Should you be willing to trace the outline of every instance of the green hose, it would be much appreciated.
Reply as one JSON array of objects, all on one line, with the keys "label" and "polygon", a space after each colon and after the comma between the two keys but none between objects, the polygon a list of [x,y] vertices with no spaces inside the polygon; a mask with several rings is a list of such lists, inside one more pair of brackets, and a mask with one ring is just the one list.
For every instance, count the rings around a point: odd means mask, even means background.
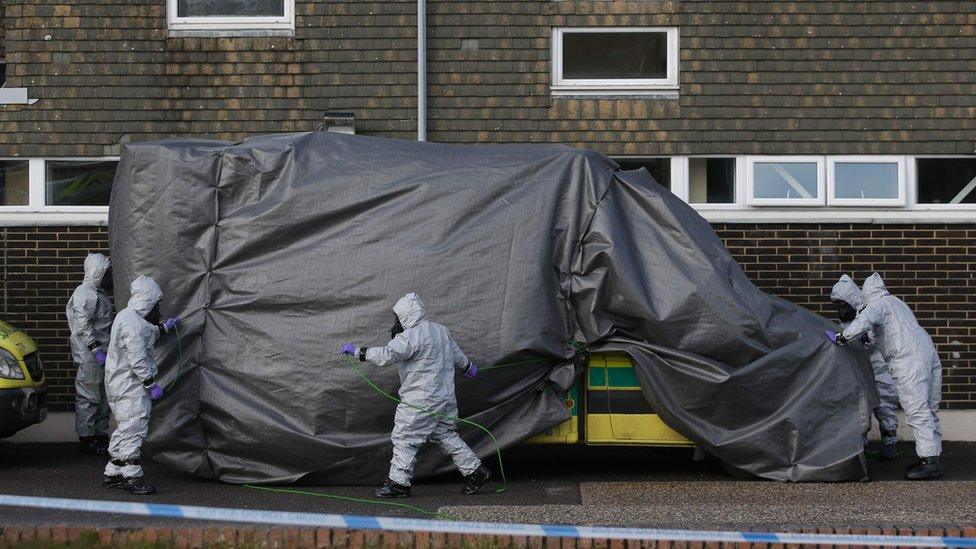
[{"label": "green hose", "polygon": [[487,428],[476,422],[442,413],[403,401],[396,397],[386,392],[372,381],[356,364],[351,356],[345,355],[348,364],[353,367],[361,378],[377,392],[390,400],[422,412],[427,413],[445,419],[457,421],[476,427],[486,433],[495,444],[495,449],[499,465],[499,470],[502,482],[502,486],[495,493],[503,493],[507,488],[507,479],[505,473],[499,444],[495,436]]},{"label": "green hose", "polygon": [[311,496],[320,497],[337,500],[380,505],[403,508],[424,514],[430,516],[450,520],[457,520],[451,515],[434,511],[421,507],[404,503],[373,499],[360,498],[348,496],[344,496],[326,493],[286,488],[278,488],[255,485],[251,484],[242,485],[247,488],[272,492]]}]

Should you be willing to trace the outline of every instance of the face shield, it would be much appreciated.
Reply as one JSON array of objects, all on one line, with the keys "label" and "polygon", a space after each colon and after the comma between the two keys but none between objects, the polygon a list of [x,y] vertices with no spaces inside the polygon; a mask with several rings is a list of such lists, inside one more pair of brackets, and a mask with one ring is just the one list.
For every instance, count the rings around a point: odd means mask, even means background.
[{"label": "face shield", "polygon": [[394,313],[394,323],[390,330],[391,340],[395,338],[398,334],[403,332],[404,329],[397,315]]},{"label": "face shield", "polygon": [[159,324],[161,316],[159,303],[157,302],[152,309],[148,313],[145,318],[149,323],[154,324]]},{"label": "face shield", "polygon": [[841,322],[847,323],[853,321],[856,315],[856,312],[850,304],[842,300],[834,300],[833,303],[838,317]]}]

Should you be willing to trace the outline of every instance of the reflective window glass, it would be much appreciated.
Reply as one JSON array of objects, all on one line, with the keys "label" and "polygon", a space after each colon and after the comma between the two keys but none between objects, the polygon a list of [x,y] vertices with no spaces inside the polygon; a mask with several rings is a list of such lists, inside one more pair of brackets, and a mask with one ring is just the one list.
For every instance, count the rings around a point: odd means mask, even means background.
[{"label": "reflective window glass", "polygon": [[735,202],[735,158],[689,158],[689,198],[691,204],[726,204]]},{"label": "reflective window glass", "polygon": [[29,205],[29,164],[27,160],[0,160],[0,206],[25,206]]},{"label": "reflective window glass", "polygon": [[671,188],[671,159],[667,157],[660,157],[658,158],[648,158],[636,159],[632,158],[620,159],[615,159],[622,169],[629,171],[644,168],[648,171],[658,184],[669,189]]},{"label": "reflective window glass", "polygon": [[279,17],[284,16],[284,0],[178,0],[178,17],[214,17],[218,16],[231,17]]},{"label": "reflective window glass", "polygon": [[917,159],[916,163],[917,183],[917,201],[921,204],[976,204],[976,158],[943,158]]},{"label": "reflective window glass", "polygon": [[834,165],[834,198],[871,199],[897,199],[899,190],[899,172],[897,163],[853,163],[839,162]]},{"label": "reflective window glass", "polygon": [[50,160],[45,162],[46,168],[46,206],[108,206],[112,186],[118,162],[114,161],[58,161]]},{"label": "reflective window glass", "polygon": [[767,199],[816,198],[818,194],[818,164],[814,162],[755,162],[754,167],[754,184],[753,188],[754,198]]},{"label": "reflective window glass", "polygon": [[667,32],[567,32],[562,35],[562,78],[567,79],[663,79],[667,77]]}]

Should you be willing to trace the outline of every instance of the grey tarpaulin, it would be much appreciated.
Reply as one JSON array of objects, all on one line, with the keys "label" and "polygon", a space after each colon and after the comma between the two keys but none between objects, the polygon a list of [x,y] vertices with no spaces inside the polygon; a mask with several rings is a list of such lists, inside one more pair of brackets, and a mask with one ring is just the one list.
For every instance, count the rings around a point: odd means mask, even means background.
[{"label": "grey tarpaulin", "polygon": [[[176,383],[154,409],[145,454],[180,472],[234,482],[374,483],[382,479],[389,465],[393,403],[374,393],[335,352],[344,341],[375,346],[387,341],[393,303],[407,291],[421,294],[433,319],[447,326],[469,357],[480,365],[550,359],[486,371],[475,382],[457,381],[461,415],[487,425],[506,447],[569,417],[559,393],[579,364],[570,341],[585,340],[593,351],[623,351],[634,359],[645,397],[666,422],[735,468],[773,479],[803,481],[859,479],[865,475],[862,444],[874,398],[870,367],[861,351],[829,345],[822,333],[835,325],[797,306],[765,294],[750,283],[708,225],[694,210],[655,183],[645,171],[624,172],[600,153],[559,146],[460,146],[319,133],[258,136],[237,144],[209,141],[175,140],[127,145],[117,174],[110,207],[110,236],[118,302],[124,304],[129,281],[139,272],[153,276],[163,288],[162,316],[182,314],[183,363],[178,366],[175,340],[164,337],[158,349],[162,383]],[[483,458],[493,453],[490,439],[462,425],[461,434]],[[433,451],[422,456],[419,476],[450,469],[449,461]],[[398,384],[396,371],[365,366],[382,388],[393,393]]]}]

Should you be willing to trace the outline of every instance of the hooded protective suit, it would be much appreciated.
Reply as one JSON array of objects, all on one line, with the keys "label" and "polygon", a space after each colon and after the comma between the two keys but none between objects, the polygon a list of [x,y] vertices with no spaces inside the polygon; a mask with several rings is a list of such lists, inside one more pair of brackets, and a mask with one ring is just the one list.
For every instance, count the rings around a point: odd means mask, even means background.
[{"label": "hooded protective suit", "polygon": [[899,401],[906,415],[906,421],[914,429],[917,455],[922,458],[940,456],[942,433],[937,413],[941,395],[941,363],[931,338],[919,324],[914,315],[905,303],[888,292],[879,274],[875,273],[865,280],[863,287],[865,304],[842,334],[845,339],[851,340],[872,329],[879,349],[895,381]]},{"label": "hooded protective suit", "polygon": [[145,382],[155,378],[157,369],[153,356],[154,345],[160,334],[158,326],[150,323],[144,318],[162,298],[162,291],[153,279],[141,274],[131,283],[131,296],[125,309],[119,312],[113,324],[105,370],[108,401],[118,425],[112,435],[109,447],[110,460],[105,469],[105,476],[123,476],[127,478],[142,476],[142,469],[138,462],[141,454],[141,446],[147,434],[151,409],[151,401]]},{"label": "hooded protective suit", "polygon": [[110,259],[101,254],[94,253],[87,256],[84,263],[85,274],[82,284],[75,289],[66,306],[66,315],[70,331],[70,346],[77,369],[75,382],[76,392],[76,431],[79,437],[107,436],[108,432],[109,409],[103,385],[105,368],[96,360],[95,349],[108,349],[112,322],[112,305],[108,295],[101,286],[102,279],[110,267]]},{"label": "hooded protective suit", "polygon": [[404,486],[410,486],[417,454],[422,445],[429,440],[450,456],[463,475],[468,476],[476,470],[482,463],[456,432],[455,422],[414,408],[405,403],[450,416],[458,416],[454,384],[455,370],[465,370],[470,362],[451,337],[446,327],[428,320],[424,305],[417,294],[408,293],[395,304],[394,311],[405,330],[383,347],[367,348],[365,355],[367,361],[379,366],[397,364],[401,383],[398,395],[403,402],[397,406],[394,426],[391,437],[394,450],[389,476],[392,481]]},{"label": "hooded protective suit", "polygon": [[[872,343],[868,347],[869,356],[872,366],[880,403],[874,409],[874,414],[878,421],[882,435],[882,443],[887,444],[897,444],[897,411],[898,399],[894,381],[886,363],[876,342],[873,330],[867,331]],[[845,274],[833,286],[830,295],[832,301],[840,300],[846,302],[856,311],[860,311],[865,305],[863,293],[851,277]],[[842,327],[846,328],[850,323],[841,323]]]}]

